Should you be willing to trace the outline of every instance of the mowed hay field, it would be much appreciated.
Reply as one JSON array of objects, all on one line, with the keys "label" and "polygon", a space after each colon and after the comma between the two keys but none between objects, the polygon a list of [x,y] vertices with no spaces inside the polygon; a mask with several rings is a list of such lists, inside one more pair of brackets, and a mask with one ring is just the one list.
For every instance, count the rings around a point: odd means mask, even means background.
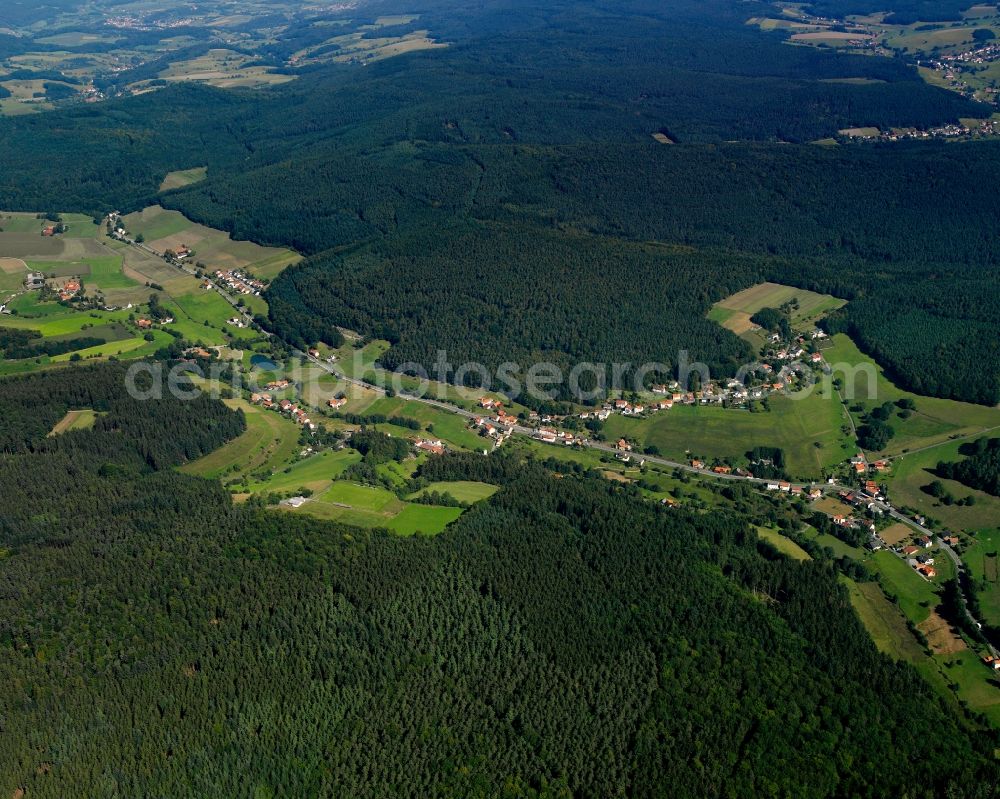
[{"label": "mowed hay field", "polygon": [[270,280],[288,266],[300,260],[300,256],[293,251],[281,248],[264,247],[248,241],[233,241],[227,233],[192,222],[178,212],[155,205],[124,217],[123,225],[133,236],[143,234],[146,245],[159,252],[186,246],[196,253],[191,260],[203,263],[212,270],[245,269],[264,280]]},{"label": "mowed hay field", "polygon": [[833,369],[834,377],[842,377],[845,382],[844,391],[850,407],[860,406],[863,410],[852,412],[858,425],[864,412],[887,401],[894,402],[902,398],[912,399],[917,408],[907,420],[895,413],[889,423],[895,429],[895,435],[881,455],[898,455],[908,450],[944,442],[955,436],[973,435],[978,432],[1000,427],[1000,408],[979,405],[952,400],[922,396],[900,389],[885,374],[884,370],[868,356],[861,352],[851,339],[842,333],[831,337],[829,346],[823,351],[825,359]]},{"label": "mowed hay field", "polygon": [[799,330],[806,327],[831,311],[843,306],[847,302],[831,296],[780,284],[767,282],[753,286],[716,303],[708,313],[709,319],[758,345],[764,340],[758,336],[752,336],[756,327],[750,320],[752,315],[764,308],[777,308],[795,298],[799,307],[791,315],[792,325]]},{"label": "mowed hay field", "polygon": [[900,522],[896,522],[880,532],[880,534],[885,543],[890,546],[895,546],[911,536],[916,532],[909,526]]},{"label": "mowed hay field", "polygon": [[738,409],[727,409],[717,406],[678,406],[643,419],[634,419],[618,415],[610,416],[604,427],[605,438],[611,441],[623,437],[657,447],[663,456],[675,460],[685,460],[688,452],[703,459],[728,458],[744,461],[747,452],[757,446],[772,446],[784,449],[788,474],[798,479],[818,479],[830,468],[854,454],[855,448],[852,437],[844,431],[846,413],[837,397],[824,397],[819,391],[801,400],[776,395],[770,399],[770,411],[753,413]]}]

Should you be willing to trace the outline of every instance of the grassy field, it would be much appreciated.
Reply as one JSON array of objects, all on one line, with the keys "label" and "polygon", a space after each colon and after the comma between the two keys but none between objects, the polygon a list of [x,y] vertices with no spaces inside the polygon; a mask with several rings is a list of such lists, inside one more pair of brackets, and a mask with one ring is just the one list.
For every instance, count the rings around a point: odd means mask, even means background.
[{"label": "grassy field", "polygon": [[862,622],[877,646],[881,651],[899,660],[905,660],[913,663],[928,657],[923,648],[906,624],[906,619],[897,606],[886,598],[878,584],[874,582],[857,583],[847,578],[841,578],[841,582],[847,587],[851,603]]},{"label": "grassy field", "polygon": [[366,409],[364,413],[416,419],[423,424],[425,433],[441,439],[454,447],[476,450],[489,446],[479,435],[468,427],[465,419],[455,414],[415,401],[399,397],[383,397],[373,402]]},{"label": "grassy field", "polygon": [[980,531],[976,534],[972,544],[961,554],[975,580],[986,582],[986,586],[978,592],[979,599],[985,621],[1000,627],[1000,528],[995,528]]},{"label": "grassy field", "polygon": [[400,535],[407,536],[417,534],[432,535],[443,531],[447,525],[459,518],[462,512],[461,508],[442,507],[413,504],[407,506],[388,522],[387,528]]},{"label": "grassy field", "polygon": [[206,179],[207,175],[207,167],[197,167],[189,169],[173,171],[167,174],[164,178],[159,188],[159,192],[163,192],[192,185]]},{"label": "grassy field", "polygon": [[237,438],[205,456],[181,467],[182,472],[199,476],[222,479],[224,483],[245,481],[249,475],[265,469],[273,471],[287,466],[300,448],[298,444],[299,430],[296,424],[277,413],[265,411],[242,400],[227,400],[226,404],[232,408],[243,410],[247,420],[247,430]]},{"label": "grassy field", "polygon": [[812,539],[818,544],[833,551],[835,557],[848,557],[858,560],[863,560],[866,555],[865,551],[857,547],[852,546],[831,535],[825,533],[821,534],[813,527],[808,525],[804,533],[807,537]]},{"label": "grassy field", "polygon": [[938,596],[933,585],[920,576],[901,559],[893,553],[883,550],[872,554],[867,564],[880,575],[887,592],[897,597],[899,606],[906,617],[916,624],[925,620],[934,606],[938,604]]},{"label": "grassy field", "polygon": [[152,341],[146,341],[145,334],[128,321],[130,311],[78,311],[53,302],[38,302],[38,292],[28,292],[21,295],[8,305],[19,313],[0,319],[0,325],[11,328],[37,330],[44,338],[56,340],[90,337],[101,339],[102,344],[53,356],[14,362],[5,362],[0,369],[0,373],[9,374],[34,370],[80,358],[107,358],[111,356],[133,359],[147,356],[174,340],[162,330],[151,331]]},{"label": "grassy field", "polygon": [[775,283],[762,283],[749,288],[716,303],[708,313],[708,318],[746,339],[755,346],[763,345],[764,340],[750,319],[753,314],[766,307],[777,308],[794,298],[800,307],[791,314],[791,322],[795,329],[803,330],[812,327],[815,321],[831,311],[844,305],[845,301],[826,295]]},{"label": "grassy field", "polygon": [[361,460],[361,454],[354,450],[345,449],[337,451],[327,450],[294,462],[290,465],[276,472],[266,480],[251,482],[248,489],[253,493],[274,492],[282,493],[291,492],[301,493],[302,489],[307,489],[315,493],[321,493],[329,489],[336,478],[340,477],[347,468]]},{"label": "grassy field", "polygon": [[757,532],[760,539],[767,542],[773,546],[780,552],[795,560],[802,561],[811,559],[807,552],[790,539],[781,534],[778,530],[770,527],[757,526]]},{"label": "grassy field", "polygon": [[[955,530],[976,530],[997,526],[1000,522],[1000,499],[984,492],[969,488],[958,482],[937,477],[933,472],[939,461],[951,462],[964,460],[965,456],[960,454],[959,450],[963,442],[951,441],[927,450],[907,454],[894,461],[891,476],[886,480],[893,503],[913,508],[923,514],[938,520],[946,527]],[[971,496],[975,498],[975,505],[945,505],[922,489],[935,480],[939,480],[957,500]]]},{"label": "grassy field", "polygon": [[663,456],[676,460],[685,460],[687,452],[702,458],[730,458],[743,462],[749,450],[756,446],[774,446],[784,449],[788,473],[797,478],[810,479],[822,477],[825,471],[850,455],[855,447],[853,440],[843,429],[846,422],[845,412],[837,397],[822,397],[819,391],[802,400],[775,395],[770,401],[770,411],[754,413],[737,409],[727,409],[717,406],[679,406],[641,420],[615,415],[609,418],[604,427],[605,439],[616,440],[623,436],[641,442],[642,446],[655,445]]},{"label": "grassy field", "polygon": [[430,484],[424,489],[411,496],[410,499],[432,492],[447,493],[459,501],[471,504],[488,498],[498,491],[497,487],[486,483],[470,481],[451,481],[449,482],[438,482]]},{"label": "grassy field", "polygon": [[318,45],[300,51],[293,56],[298,64],[313,64],[329,62],[344,63],[358,61],[368,63],[416,51],[441,48],[449,46],[434,40],[427,30],[419,30],[395,37],[372,37],[371,31],[383,26],[377,25],[363,26],[354,32],[333,37]]},{"label": "grassy field", "polygon": [[172,63],[158,75],[169,82],[193,82],[202,83],[220,88],[249,88],[276,85],[294,80],[295,76],[275,73],[265,66],[248,66],[256,60],[253,56],[226,49],[213,49],[204,54],[192,59]]},{"label": "grassy field", "polygon": [[287,266],[300,260],[300,256],[292,251],[281,248],[264,247],[248,241],[233,241],[227,233],[200,225],[189,220],[177,211],[166,210],[157,204],[123,217],[123,224],[133,236],[140,234],[144,235],[146,245],[159,252],[186,246],[195,252],[192,260],[203,263],[212,270],[244,269],[264,279],[271,279]]},{"label": "grassy field", "polygon": [[982,663],[978,654],[971,650],[945,655],[935,655],[934,659],[940,666],[947,679],[958,685],[958,696],[968,702],[971,708],[984,714],[990,721],[994,727],[1000,727],[1000,691],[997,687],[995,673],[987,669]]},{"label": "grassy field", "polygon": [[[896,659],[909,662],[926,682],[930,684],[957,715],[962,716],[958,698],[974,698],[974,709],[987,709],[995,703],[996,697],[985,691],[989,677],[987,670],[978,663],[978,670],[952,667],[946,670],[945,664],[957,660],[955,655],[929,655],[908,627],[905,618],[898,607],[886,598],[877,583],[856,583],[848,578],[840,577],[847,590],[852,606],[879,650]],[[994,714],[990,716],[993,726],[1000,726],[1000,717]],[[957,681],[959,686],[958,697],[950,686]],[[965,651],[957,659],[964,662],[970,653]]]},{"label": "grassy field", "polygon": [[461,515],[463,509],[409,503],[401,500],[394,494],[386,489],[339,480],[333,482],[329,488],[315,496],[293,512],[302,513],[366,528],[383,527],[399,535],[436,534]]},{"label": "grassy field", "polygon": [[57,423],[50,432],[48,436],[56,436],[70,431],[91,429],[94,425],[97,418],[100,414],[92,409],[70,410],[66,415]]},{"label": "grassy field", "polygon": [[[920,396],[898,388],[872,359],[861,352],[850,338],[842,334],[834,335],[823,355],[834,370],[834,376],[850,375],[845,384],[849,406],[859,405],[866,410],[888,401],[894,402],[902,398],[913,399],[917,409],[908,420],[894,415],[890,423],[897,432],[885,451],[879,454],[896,455],[909,449],[947,441],[950,436],[967,435],[1000,426],[1000,409],[945,399]],[[855,419],[859,424],[863,412],[853,412]],[[870,378],[871,373],[875,375],[874,382]]]}]

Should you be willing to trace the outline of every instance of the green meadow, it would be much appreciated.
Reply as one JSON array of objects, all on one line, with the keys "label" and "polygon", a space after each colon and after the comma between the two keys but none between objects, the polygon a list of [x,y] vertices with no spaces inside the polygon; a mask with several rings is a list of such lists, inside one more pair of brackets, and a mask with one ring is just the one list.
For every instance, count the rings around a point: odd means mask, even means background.
[{"label": "green meadow", "polygon": [[757,526],[758,537],[763,541],[767,542],[780,552],[794,560],[803,561],[811,559],[807,552],[790,539],[780,533],[777,529],[768,527]]},{"label": "green meadow", "polygon": [[922,622],[928,617],[930,610],[938,604],[938,596],[934,585],[919,575],[903,560],[892,552],[883,550],[872,554],[866,563],[880,575],[887,592],[896,597],[900,608],[906,617],[916,624]]},{"label": "green meadow", "polygon": [[906,398],[914,402],[916,409],[909,418],[903,419],[897,412],[889,422],[896,434],[881,455],[896,455],[914,448],[947,441],[950,437],[968,435],[991,428],[1000,427],[1000,408],[990,407],[940,398],[925,397],[900,389],[885,374],[884,370],[868,356],[861,352],[853,341],[844,334],[832,336],[829,347],[823,350],[825,359],[834,369],[834,376],[845,380],[844,392],[850,407],[860,406],[863,410],[851,412],[859,425],[863,412],[883,403]]},{"label": "green meadow", "polygon": [[[948,441],[930,449],[903,455],[893,461],[891,475],[886,479],[891,498],[895,504],[911,508],[920,513],[938,520],[948,529],[969,531],[998,526],[1000,522],[1000,499],[985,492],[970,488],[957,481],[940,478],[934,472],[939,461],[952,462],[966,460],[959,450],[965,441]],[[963,500],[968,497],[973,497],[976,503],[972,505],[945,504],[925,491],[925,486],[938,479],[955,499]]]},{"label": "green meadow", "polygon": [[607,441],[624,437],[638,442],[643,446],[656,446],[662,456],[681,462],[691,455],[711,460],[715,458],[743,461],[747,452],[756,446],[772,446],[784,449],[788,473],[799,479],[818,479],[829,469],[851,455],[855,447],[849,432],[845,432],[846,413],[836,397],[824,397],[818,389],[804,400],[778,394],[769,400],[770,411],[751,412],[741,409],[727,409],[714,405],[677,406],[639,419],[613,414],[605,423],[604,434]]},{"label": "green meadow", "polygon": [[470,481],[433,482],[425,488],[410,497],[412,499],[425,494],[435,492],[449,494],[459,501],[471,504],[488,498],[498,491],[497,487],[486,483]]},{"label": "green meadow", "polygon": [[261,409],[242,400],[226,400],[227,405],[235,409],[242,410],[247,419],[247,429],[243,434],[216,450],[182,467],[181,471],[199,476],[223,479],[224,483],[245,482],[249,475],[266,469],[272,472],[287,465],[301,448],[298,443],[299,430],[296,424],[279,414]]},{"label": "green meadow", "polygon": [[265,280],[271,280],[285,268],[301,259],[297,253],[289,249],[266,247],[247,241],[238,241],[231,239],[228,233],[204,226],[191,221],[179,212],[165,209],[157,204],[123,217],[123,224],[132,236],[142,235],[147,246],[159,252],[186,246],[194,252],[193,262],[203,263],[211,270],[243,269]]}]

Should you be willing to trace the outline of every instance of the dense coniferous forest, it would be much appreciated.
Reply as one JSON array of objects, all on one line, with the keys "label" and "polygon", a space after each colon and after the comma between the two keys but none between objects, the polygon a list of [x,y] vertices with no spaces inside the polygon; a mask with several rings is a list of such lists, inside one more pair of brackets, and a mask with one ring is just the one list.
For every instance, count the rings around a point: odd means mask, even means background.
[{"label": "dense coniferous forest", "polygon": [[[497,282],[537,281],[541,296],[572,284],[538,272],[529,241],[580,249],[571,260],[588,261],[604,246],[587,235],[695,247],[681,281],[664,277],[662,293],[681,300],[657,318],[660,293],[649,293],[650,305],[623,300],[652,326],[685,331],[684,347],[729,361],[741,343],[701,323],[706,309],[744,254],[782,257],[743,272],[743,287],[762,275],[852,299],[838,324],[912,390],[988,403],[1000,401],[1000,351],[994,335],[998,294],[995,193],[982,190],[1000,180],[996,144],[815,147],[807,143],[849,125],[929,125],[989,114],[989,109],[922,82],[913,68],[896,61],[786,46],[779,33],[765,33],[744,25],[756,4],[644,0],[502,4],[423,0],[420,23],[451,46],[354,69],[339,66],[302,72],[290,85],[251,93],[182,85],[137,98],[0,122],[0,207],[99,211],[140,207],[155,200],[236,235],[315,254],[336,249],[278,280],[272,292],[272,324],[284,337],[304,341],[336,338],[335,325],[407,330],[407,316],[432,312],[411,307],[404,296],[415,284],[429,303],[440,298],[438,275],[418,272],[448,255],[457,290],[476,293],[463,278],[478,268],[462,256],[494,243],[496,227],[481,222],[504,222],[525,262],[495,263]],[[608,328],[567,337],[565,324],[516,298],[505,307],[504,289],[481,301],[484,320],[501,315],[529,335],[521,347],[601,360]],[[487,362],[498,342],[442,316],[434,331],[390,351],[390,362],[431,359],[431,347],[461,338]],[[558,314],[567,320],[612,315],[603,296],[567,291]],[[208,166],[208,181],[156,198],[164,173],[196,164]],[[346,288],[383,281],[388,299],[359,309]],[[304,23],[276,42],[273,57],[321,32]],[[641,360],[659,357],[640,333]],[[650,136],[663,131],[678,144],[659,145]]]},{"label": "dense coniferous forest", "polygon": [[[747,521],[734,513],[695,514],[644,503],[637,491],[572,469],[556,479],[541,465],[506,457],[453,456],[430,460],[422,472],[428,480],[481,479],[502,487],[437,538],[409,540],[263,509],[253,502],[235,507],[216,482],[181,475],[169,467],[238,433],[242,420],[219,403],[166,400],[115,407],[121,369],[106,366],[0,382],[0,402],[17,435],[7,436],[0,460],[0,677],[5,687],[0,732],[0,791],[42,797],[81,795],[550,796],[941,796],[992,796],[998,777],[990,737],[961,727],[914,671],[879,654],[854,615],[830,563],[796,563],[759,544]],[[46,439],[47,422],[79,402],[107,408],[106,425]]]}]

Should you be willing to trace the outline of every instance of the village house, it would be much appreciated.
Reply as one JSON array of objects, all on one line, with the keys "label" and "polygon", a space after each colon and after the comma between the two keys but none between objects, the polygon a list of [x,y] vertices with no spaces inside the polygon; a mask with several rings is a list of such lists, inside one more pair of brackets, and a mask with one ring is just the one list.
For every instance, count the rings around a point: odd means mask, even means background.
[{"label": "village house", "polygon": [[141,318],[136,321],[136,323],[139,329],[144,330],[148,330],[152,328],[153,324],[151,320],[145,318]]},{"label": "village house", "polygon": [[706,464],[702,461],[697,459],[693,459],[689,462],[691,466],[696,469],[706,469]]},{"label": "village house", "polygon": [[330,399],[327,404],[331,409],[336,410],[346,405],[348,401],[346,397],[340,397]]},{"label": "village house", "polygon": [[442,441],[438,440],[434,440],[418,439],[415,443],[415,447],[419,450],[429,452],[433,454],[439,455],[444,453],[445,447]]}]

